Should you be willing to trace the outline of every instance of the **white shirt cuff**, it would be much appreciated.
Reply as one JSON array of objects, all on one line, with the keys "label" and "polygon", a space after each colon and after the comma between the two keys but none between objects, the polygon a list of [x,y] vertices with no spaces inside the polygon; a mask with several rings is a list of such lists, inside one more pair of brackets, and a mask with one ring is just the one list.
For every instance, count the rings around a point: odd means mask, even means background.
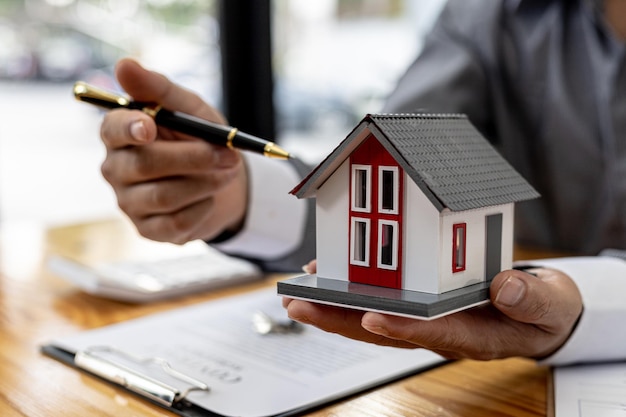
[{"label": "white shirt cuff", "polygon": [[584,362],[622,360],[626,359],[626,262],[617,258],[605,257],[577,257],[539,260],[528,263],[560,270],[571,277],[577,284],[582,296],[584,309],[576,328],[566,343],[554,354],[539,363],[551,365],[561,365]]},{"label": "white shirt cuff", "polygon": [[302,180],[299,175],[291,164],[286,161],[277,160],[250,153],[244,155],[248,174],[249,185],[248,194],[248,208],[245,223],[242,230],[234,237],[224,242],[211,245],[224,252],[254,258],[267,260],[283,257],[297,248],[301,243],[305,230],[305,222],[307,214],[307,203],[288,193]]}]

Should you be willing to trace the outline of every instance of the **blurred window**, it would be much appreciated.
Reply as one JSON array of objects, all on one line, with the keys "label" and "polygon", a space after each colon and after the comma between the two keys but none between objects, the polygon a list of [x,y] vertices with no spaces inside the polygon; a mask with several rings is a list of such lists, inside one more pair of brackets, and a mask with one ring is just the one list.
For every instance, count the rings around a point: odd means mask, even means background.
[{"label": "blurred window", "polygon": [[100,167],[105,151],[99,138],[100,110],[73,100],[70,87],[79,78],[105,88],[118,89],[113,74],[114,63],[123,56],[134,56],[149,67],[165,73],[176,81],[197,92],[209,101],[218,105],[221,101],[221,68],[218,41],[217,0],[0,0],[0,113],[5,115],[0,126],[0,228],[11,222],[34,222],[44,224],[55,224],[119,216],[119,210],[110,186],[102,178]]},{"label": "blurred window", "polygon": [[219,32],[216,17],[217,0],[55,0],[0,0],[0,44],[5,45],[0,50],[0,80],[21,81],[72,82],[80,78],[104,87],[116,88],[113,71],[114,63],[123,56],[132,56],[142,61],[145,65],[159,70],[189,88],[195,90],[213,103],[220,104],[221,83],[218,38]]},{"label": "blurred window", "polygon": [[273,38],[274,43],[275,99],[278,141],[309,162],[317,161],[328,153],[361,119],[365,114],[377,112],[399,77],[419,52],[424,34],[428,31],[445,0],[318,0],[312,1],[274,0]]}]

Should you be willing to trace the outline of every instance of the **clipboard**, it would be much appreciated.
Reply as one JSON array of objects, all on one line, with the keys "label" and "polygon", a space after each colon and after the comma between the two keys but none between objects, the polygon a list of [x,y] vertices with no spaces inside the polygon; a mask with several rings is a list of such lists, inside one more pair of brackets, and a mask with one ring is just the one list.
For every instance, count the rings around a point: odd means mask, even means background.
[{"label": "clipboard", "polygon": [[[187,394],[196,389],[207,391],[211,390],[206,384],[173,370],[177,377],[182,376],[181,381],[191,383],[190,388],[181,391],[177,388],[153,378],[139,373],[128,367],[97,355],[97,351],[101,350],[118,353],[122,356],[131,357],[128,353],[107,347],[98,347],[75,354],[60,348],[50,345],[44,345],[41,349],[43,353],[64,363],[85,372],[106,382],[112,383],[125,390],[141,397],[145,400],[182,416],[196,417],[207,416],[218,416],[186,400]],[[172,368],[165,361],[162,365],[166,373],[172,372]],[[162,361],[157,358],[157,363]],[[144,362],[141,358],[138,362]]]},{"label": "clipboard", "polygon": [[286,320],[286,314],[274,289],[265,289],[153,315],[83,332],[51,341],[40,348],[43,354],[117,386],[154,404],[182,416],[196,417],[201,416],[282,417],[298,415],[346,397],[443,364],[446,360],[431,352],[419,349],[411,350],[383,347],[355,341],[308,326],[298,331],[260,332],[254,327],[252,318],[259,310],[278,321]]}]

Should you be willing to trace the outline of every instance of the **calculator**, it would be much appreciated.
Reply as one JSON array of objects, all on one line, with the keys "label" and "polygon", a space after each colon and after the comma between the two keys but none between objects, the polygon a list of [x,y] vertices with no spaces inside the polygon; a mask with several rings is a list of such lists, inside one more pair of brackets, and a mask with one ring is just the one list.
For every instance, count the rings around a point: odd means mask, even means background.
[{"label": "calculator", "polygon": [[200,241],[187,244],[182,247],[171,246],[168,253],[158,252],[154,257],[109,261],[90,265],[58,255],[51,255],[47,261],[47,267],[53,274],[74,284],[87,293],[99,296],[128,302],[141,303],[154,301],[231,286],[262,279],[261,269],[254,264],[242,259],[232,257],[222,253]]}]

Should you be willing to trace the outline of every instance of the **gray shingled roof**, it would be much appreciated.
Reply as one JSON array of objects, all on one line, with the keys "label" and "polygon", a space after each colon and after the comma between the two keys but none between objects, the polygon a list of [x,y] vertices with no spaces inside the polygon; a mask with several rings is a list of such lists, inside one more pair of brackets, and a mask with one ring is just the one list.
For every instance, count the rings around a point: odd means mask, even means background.
[{"label": "gray shingled roof", "polygon": [[464,115],[454,114],[382,114],[378,115],[367,115],[345,140],[291,192],[299,197],[311,197],[323,182],[371,132],[391,154],[410,177],[438,209],[448,208],[454,212],[532,199],[540,196],[526,181],[493,147],[477,130]]}]

